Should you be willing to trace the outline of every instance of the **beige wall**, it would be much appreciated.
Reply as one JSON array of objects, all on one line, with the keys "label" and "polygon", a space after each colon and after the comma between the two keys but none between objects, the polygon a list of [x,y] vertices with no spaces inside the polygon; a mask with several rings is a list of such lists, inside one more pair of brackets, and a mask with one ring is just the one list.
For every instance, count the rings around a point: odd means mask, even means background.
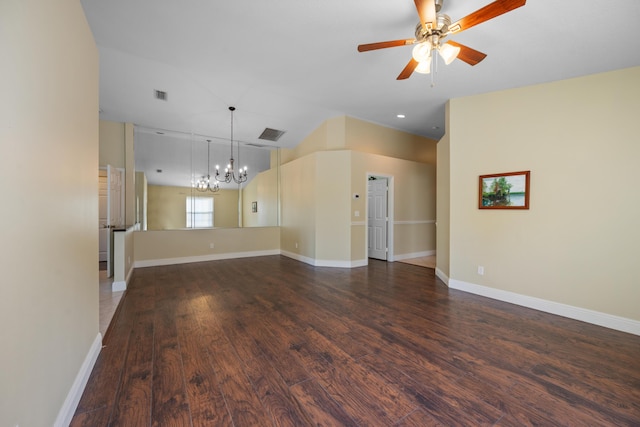
[{"label": "beige wall", "polygon": [[[450,146],[449,134],[445,134],[443,138],[438,142],[437,149],[437,172],[436,233],[437,259],[436,274],[448,285],[450,254],[450,247],[449,243],[450,237]],[[449,102],[446,105],[446,129],[449,129],[448,123],[449,119]]]},{"label": "beige wall", "polygon": [[[137,267],[151,265],[156,265],[209,260],[233,257],[253,256],[278,253],[280,246],[280,231],[278,227],[253,227],[251,228],[235,228],[174,230],[134,232],[134,256]],[[215,248],[210,248],[212,243]]]},{"label": "beige wall", "polygon": [[[92,346],[99,342],[98,313],[98,90],[98,53],[79,0],[33,0],[28,2],[4,1],[0,3],[0,49],[3,63],[0,84],[0,138],[3,153],[0,157],[0,192],[6,204],[0,210],[1,232],[0,260],[3,276],[0,291],[0,332],[2,343],[0,360],[0,426],[49,426],[53,425]],[[25,187],[41,188],[44,183],[50,191],[24,192]]]},{"label": "beige wall", "polygon": [[147,225],[149,230],[163,230],[182,229],[186,227],[186,199],[191,196],[202,197],[214,197],[214,227],[238,227],[238,190],[221,190],[217,193],[203,193],[196,191],[189,187],[155,186],[150,184],[147,188]]},{"label": "beige wall", "polygon": [[436,141],[431,139],[411,134],[360,120],[350,117],[345,117],[346,124],[345,128],[346,136],[345,148],[356,151],[413,161],[423,163],[436,164]]},{"label": "beige wall", "polygon": [[[451,184],[450,247],[450,278],[465,282],[640,321],[640,272],[638,265],[640,202],[637,189],[637,164],[640,157],[637,123],[640,106],[640,67],[519,89],[451,100],[449,121]],[[478,210],[478,175],[521,170],[531,170],[530,210],[512,211]],[[485,266],[484,277],[477,274],[477,265]]]},{"label": "beige wall", "polygon": [[[435,251],[436,142],[431,140],[348,117],[344,116],[327,120],[293,150],[283,150],[282,183],[282,243],[282,250],[303,260],[321,265],[357,265],[367,262],[366,237],[366,209],[367,179],[369,174],[379,174],[393,178],[395,198],[393,202],[394,222],[390,224],[393,241],[390,260]],[[353,199],[353,193],[361,194],[358,200]]]},{"label": "beige wall", "polygon": [[309,258],[314,259],[316,254],[315,211],[316,187],[315,183],[316,173],[316,163],[315,156],[309,155],[282,165],[281,172],[281,250]]},{"label": "beige wall", "polygon": [[135,169],[134,146],[134,127],[130,122],[125,125],[124,141],[125,163],[125,224],[128,226],[135,224],[135,215],[136,211],[135,200]]},{"label": "beige wall", "polygon": [[[436,169],[435,165],[366,153],[353,152],[351,166],[351,194],[356,193],[362,196],[357,200],[350,198],[351,209],[350,216],[351,221],[361,223],[366,221],[366,200],[368,176],[373,175],[390,177],[393,194],[393,206],[389,207],[393,223],[389,224],[393,229],[393,258],[401,258],[405,254],[413,254],[435,251],[436,187]],[[362,238],[364,231],[359,231],[351,242],[354,259],[366,259],[366,245]],[[365,228],[363,224],[355,224],[354,228]],[[356,211],[360,212],[360,217],[355,216]]]},{"label": "beige wall", "polygon": [[[367,184],[369,175],[382,175],[392,178],[393,191],[392,218],[393,252],[394,259],[407,255],[435,251],[435,228],[436,168],[432,165],[366,153],[342,150],[338,151],[320,151],[289,162],[282,167],[282,250],[322,265],[345,265],[366,262],[367,256],[366,244]],[[351,176],[351,180],[329,179],[327,171],[343,171],[343,175]],[[352,198],[355,193],[361,196],[357,199]]]},{"label": "beige wall", "polygon": [[[351,201],[351,189],[348,172],[351,168],[351,151],[324,151],[313,154],[316,164],[314,181],[315,189],[315,197],[313,203],[315,211],[315,225],[314,229],[316,246],[315,253],[315,258],[323,263],[338,261],[351,261],[350,213]],[[340,171],[344,171],[343,179],[331,179],[331,177],[340,176]]]},{"label": "beige wall", "polygon": [[[259,173],[248,183],[242,191],[243,227],[270,226],[278,226],[278,167]],[[252,212],[252,202],[257,202],[257,212]]]},{"label": "beige wall", "polygon": [[436,164],[436,141],[431,139],[418,136],[357,119],[349,116],[340,116],[325,121],[297,146],[290,150],[285,149],[281,150],[282,164],[318,151],[345,150],[357,151],[431,164]]},{"label": "beige wall", "polygon": [[125,154],[125,124],[123,123],[99,120],[99,167],[105,167],[108,165],[115,167],[124,169],[126,165]]}]

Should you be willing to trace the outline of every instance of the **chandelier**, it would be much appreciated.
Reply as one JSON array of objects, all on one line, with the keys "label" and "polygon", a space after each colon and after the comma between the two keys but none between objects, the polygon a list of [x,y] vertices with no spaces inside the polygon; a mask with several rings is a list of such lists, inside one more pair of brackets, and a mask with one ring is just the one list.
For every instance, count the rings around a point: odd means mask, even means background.
[{"label": "chandelier", "polygon": [[[240,184],[247,181],[247,167],[240,167],[237,177],[234,169],[233,146],[233,114],[236,108],[230,105],[229,109],[231,113],[231,131],[230,146],[231,152],[229,164],[227,166],[224,171],[224,175],[221,176],[219,172],[219,167],[220,166],[216,165],[216,172],[215,179],[220,182],[230,183],[233,180],[235,183]],[[238,162],[239,160],[239,153],[240,151],[238,142]]]},{"label": "chandelier", "polygon": [[213,182],[213,186],[212,184],[210,174],[210,146],[211,140],[207,139],[207,175],[202,177],[196,182],[194,186],[198,191],[205,192],[209,191],[215,193],[219,191],[220,189],[218,182]]},{"label": "chandelier", "polygon": [[450,16],[444,14],[437,14],[436,21],[436,27],[432,29],[430,25],[424,27],[419,23],[416,28],[416,41],[418,42],[413,49],[412,54],[414,60],[418,62],[415,71],[419,73],[426,74],[430,73],[435,54],[432,52],[437,51],[446,64],[449,65],[459,54],[461,48],[450,43],[441,44],[440,41],[449,33],[451,22]]}]

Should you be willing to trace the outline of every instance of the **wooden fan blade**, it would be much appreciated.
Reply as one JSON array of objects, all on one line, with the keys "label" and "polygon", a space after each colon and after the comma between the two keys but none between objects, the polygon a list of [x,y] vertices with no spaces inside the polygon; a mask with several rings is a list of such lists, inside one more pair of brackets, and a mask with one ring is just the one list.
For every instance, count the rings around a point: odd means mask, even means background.
[{"label": "wooden fan blade", "polygon": [[431,23],[431,28],[436,28],[436,15],[435,0],[414,0],[417,11],[420,18],[420,22],[425,30],[426,28],[426,23]]},{"label": "wooden fan blade", "polygon": [[487,55],[481,52],[464,45],[457,43],[453,41],[448,41],[447,44],[460,48],[460,51],[457,57],[460,60],[472,66],[473,66],[482,61]]},{"label": "wooden fan blade", "polygon": [[508,12],[525,5],[526,0],[497,0],[457,21],[449,26],[449,33],[457,33],[463,31]]},{"label": "wooden fan blade", "polygon": [[418,65],[418,61],[414,60],[416,59],[411,58],[411,59],[407,65],[402,71],[397,78],[397,80],[401,80],[409,78],[415,69]]},{"label": "wooden fan blade", "polygon": [[402,40],[398,40],[381,42],[366,44],[362,44],[357,47],[358,51],[362,52],[380,49],[401,46],[414,44],[416,40],[414,39],[404,39]]}]

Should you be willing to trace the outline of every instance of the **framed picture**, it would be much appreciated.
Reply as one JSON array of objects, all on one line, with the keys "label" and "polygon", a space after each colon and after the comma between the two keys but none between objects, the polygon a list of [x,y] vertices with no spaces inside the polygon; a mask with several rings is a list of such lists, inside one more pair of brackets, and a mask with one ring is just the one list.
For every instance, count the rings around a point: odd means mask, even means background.
[{"label": "framed picture", "polygon": [[256,213],[257,211],[257,201],[253,201],[252,204],[252,213]]},{"label": "framed picture", "polygon": [[515,172],[481,175],[479,178],[479,209],[529,209],[530,181],[530,171]]}]

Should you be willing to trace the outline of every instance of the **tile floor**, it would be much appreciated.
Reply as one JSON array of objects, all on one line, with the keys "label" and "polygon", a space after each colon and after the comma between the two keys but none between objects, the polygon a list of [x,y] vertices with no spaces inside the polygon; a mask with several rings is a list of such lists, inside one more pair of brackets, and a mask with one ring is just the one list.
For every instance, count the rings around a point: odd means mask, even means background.
[{"label": "tile floor", "polygon": [[99,273],[99,330],[103,338],[115,311],[121,298],[125,291],[113,292],[111,290],[113,279],[107,277],[107,272],[102,269]]},{"label": "tile floor", "polygon": [[436,257],[437,256],[433,255],[431,256],[421,257],[402,260],[398,262],[401,262],[411,264],[434,269],[436,268]]}]

